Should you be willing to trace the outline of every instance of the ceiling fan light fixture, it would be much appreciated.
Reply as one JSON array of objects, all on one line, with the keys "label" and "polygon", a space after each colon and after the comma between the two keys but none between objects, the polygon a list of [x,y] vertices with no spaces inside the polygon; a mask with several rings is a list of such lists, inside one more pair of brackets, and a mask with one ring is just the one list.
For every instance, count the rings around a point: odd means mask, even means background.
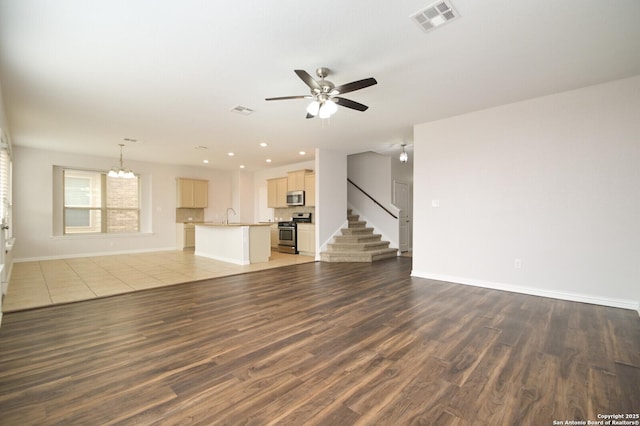
[{"label": "ceiling fan light fixture", "polygon": [[309,119],[318,116],[323,119],[328,118],[336,112],[339,106],[362,112],[368,110],[367,106],[352,100],[337,96],[366,88],[378,83],[373,77],[367,78],[336,86],[330,81],[324,78],[328,76],[330,69],[323,67],[316,70],[316,74],[320,79],[316,80],[306,71],[298,69],[294,70],[295,74],[305,83],[310,90],[310,95],[299,95],[265,98],[266,101],[297,99],[313,99],[306,109],[306,118]]},{"label": "ceiling fan light fixture", "polygon": [[322,104],[319,111],[319,117],[323,119],[328,118],[334,114],[337,110],[337,104],[333,101],[329,99],[322,103]]},{"label": "ceiling fan light fixture", "polygon": [[314,116],[318,115],[320,108],[320,104],[318,101],[314,100],[308,105],[307,109],[307,113],[313,116]]}]

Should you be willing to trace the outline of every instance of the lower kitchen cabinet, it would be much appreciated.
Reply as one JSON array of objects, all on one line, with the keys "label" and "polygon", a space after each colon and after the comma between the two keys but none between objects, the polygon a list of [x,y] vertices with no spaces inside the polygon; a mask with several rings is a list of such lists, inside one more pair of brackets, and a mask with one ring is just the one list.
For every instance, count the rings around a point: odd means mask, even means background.
[{"label": "lower kitchen cabinet", "polygon": [[297,247],[299,254],[310,256],[316,256],[315,249],[315,224],[299,223],[297,225]]},{"label": "lower kitchen cabinet", "polygon": [[176,233],[177,240],[177,249],[182,250],[188,248],[195,248],[195,225],[192,223],[177,223],[177,235]]}]

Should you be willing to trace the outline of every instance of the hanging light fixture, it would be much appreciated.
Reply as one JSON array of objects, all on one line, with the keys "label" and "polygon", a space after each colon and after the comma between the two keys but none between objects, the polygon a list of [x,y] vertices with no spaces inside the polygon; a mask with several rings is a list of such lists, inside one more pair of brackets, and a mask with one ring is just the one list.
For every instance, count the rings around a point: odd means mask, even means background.
[{"label": "hanging light fixture", "polygon": [[319,116],[322,120],[331,117],[337,110],[337,104],[326,95],[324,94],[320,94],[308,105],[307,109],[307,113],[312,116]]},{"label": "hanging light fixture", "polygon": [[129,179],[135,177],[135,174],[130,170],[124,168],[123,163],[122,149],[124,146],[124,144],[119,144],[120,148],[120,153],[119,166],[118,168],[114,167],[108,173],[108,177],[119,178],[125,178]]},{"label": "hanging light fixture", "polygon": [[315,116],[317,115],[320,109],[320,103],[316,100],[315,100],[311,102],[307,108],[307,111],[309,115]]},{"label": "hanging light fixture", "polygon": [[406,144],[402,144],[402,151],[400,154],[399,159],[401,163],[407,163],[408,161],[408,154],[405,150],[405,148]]},{"label": "hanging light fixture", "polygon": [[335,102],[329,99],[322,104],[322,105],[319,111],[319,116],[321,119],[328,118],[332,115],[337,111],[337,106]]}]

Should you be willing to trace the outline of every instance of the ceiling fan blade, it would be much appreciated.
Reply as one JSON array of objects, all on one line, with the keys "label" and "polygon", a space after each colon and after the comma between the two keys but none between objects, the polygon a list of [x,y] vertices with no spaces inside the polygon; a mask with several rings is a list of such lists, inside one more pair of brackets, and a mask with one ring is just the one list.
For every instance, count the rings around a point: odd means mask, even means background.
[{"label": "ceiling fan blade", "polygon": [[279,97],[265,98],[266,101],[279,100],[297,99],[312,98],[312,96],[308,95],[300,95],[296,96],[289,96]]},{"label": "ceiling fan blade", "polygon": [[294,71],[303,82],[313,90],[321,90],[321,89],[318,83],[314,80],[310,74],[303,70],[294,70]]},{"label": "ceiling fan blade", "polygon": [[343,94],[368,87],[377,84],[376,78],[368,78],[349,83],[339,86],[335,87],[334,91],[335,90],[339,92],[339,94]]},{"label": "ceiling fan blade", "polygon": [[368,108],[368,106],[362,104],[355,101],[340,97],[336,97],[332,98],[335,103],[341,106],[352,109],[360,111],[366,111]]}]

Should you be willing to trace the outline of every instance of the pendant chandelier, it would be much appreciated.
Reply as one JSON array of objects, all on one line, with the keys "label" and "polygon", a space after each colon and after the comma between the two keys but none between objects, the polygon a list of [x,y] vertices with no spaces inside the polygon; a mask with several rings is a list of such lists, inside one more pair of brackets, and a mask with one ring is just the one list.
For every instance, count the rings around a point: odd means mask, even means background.
[{"label": "pendant chandelier", "polygon": [[135,177],[135,174],[130,170],[124,168],[123,162],[122,149],[124,146],[124,144],[119,144],[120,148],[120,153],[119,166],[118,168],[114,167],[108,173],[108,177],[117,178],[124,178],[129,179]]},{"label": "pendant chandelier", "polygon": [[408,154],[405,150],[405,148],[406,144],[402,144],[402,151],[400,154],[399,159],[401,163],[407,163],[408,161]]}]

